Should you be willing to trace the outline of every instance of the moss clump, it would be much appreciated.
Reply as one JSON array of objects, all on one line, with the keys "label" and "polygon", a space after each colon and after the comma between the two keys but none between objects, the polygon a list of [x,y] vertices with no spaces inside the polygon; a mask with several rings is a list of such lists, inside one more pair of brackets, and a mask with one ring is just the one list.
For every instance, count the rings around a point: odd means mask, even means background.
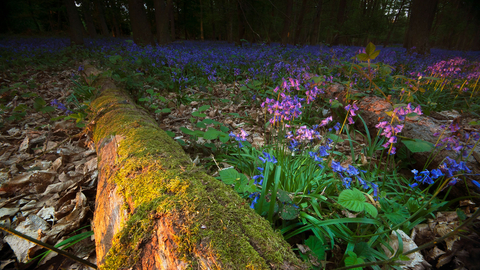
[{"label": "moss clump", "polygon": [[212,264],[209,268],[240,269],[257,269],[284,268],[284,262],[303,268],[302,266],[280,234],[273,231],[267,221],[258,215],[229,187],[209,176],[194,166],[181,147],[156,125],[155,121],[130,101],[127,95],[120,90],[108,89],[92,103],[92,110],[97,116],[95,120],[94,139],[99,149],[104,140],[111,140],[112,135],[120,135],[122,139],[117,142],[118,150],[114,168],[110,168],[112,175],[111,179],[119,186],[128,209],[129,216],[120,233],[116,235],[113,245],[108,254],[103,269],[116,269],[133,266],[139,258],[141,244],[149,239],[154,228],[156,216],[171,217],[175,230],[174,240],[177,248],[174,252],[183,255],[182,259],[192,267],[199,267],[205,260]]}]

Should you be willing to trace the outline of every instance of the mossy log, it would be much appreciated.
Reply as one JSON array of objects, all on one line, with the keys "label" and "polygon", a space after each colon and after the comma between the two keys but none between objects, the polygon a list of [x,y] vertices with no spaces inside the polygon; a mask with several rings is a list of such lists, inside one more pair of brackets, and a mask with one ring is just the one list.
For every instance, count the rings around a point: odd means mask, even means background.
[{"label": "mossy log", "polygon": [[[249,206],[233,189],[207,174],[193,163],[180,146],[161,129],[142,107],[138,106],[124,90],[120,89],[105,75],[100,74],[93,83],[101,93],[91,104],[92,121],[91,126],[98,157],[99,178],[94,219],[94,230],[98,265],[104,269],[303,269],[307,266],[299,260],[279,233],[274,231],[266,220],[254,212]],[[86,65],[85,72],[87,76],[95,72],[94,67]]]}]

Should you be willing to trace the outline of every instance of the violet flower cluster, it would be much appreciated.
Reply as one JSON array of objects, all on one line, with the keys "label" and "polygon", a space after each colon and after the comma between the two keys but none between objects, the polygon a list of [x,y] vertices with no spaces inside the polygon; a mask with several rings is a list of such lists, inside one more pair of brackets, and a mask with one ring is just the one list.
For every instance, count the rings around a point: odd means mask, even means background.
[{"label": "violet flower cluster", "polygon": [[261,104],[262,108],[266,107],[268,112],[274,116],[268,121],[273,125],[286,121],[289,121],[300,116],[302,112],[301,111],[303,98],[299,98],[295,95],[294,97],[288,96],[281,92],[281,101],[277,101],[273,99],[266,98],[266,101]]},{"label": "violet flower cluster", "polygon": [[[461,153],[463,157],[468,156],[469,150],[473,148],[474,142],[480,140],[480,134],[477,132],[464,132],[464,140],[467,142],[462,142],[460,138],[455,133],[460,130],[460,126],[456,123],[451,123],[449,127],[451,134],[440,139],[440,143],[435,146],[438,148],[443,147],[447,150],[452,150],[457,153]],[[438,136],[441,134],[437,132],[432,135],[434,136]],[[440,128],[445,129],[444,124]]]},{"label": "violet flower cluster", "polygon": [[372,182],[368,182],[361,178],[360,173],[361,172],[365,173],[366,171],[362,170],[358,170],[358,169],[351,165],[350,165],[346,168],[341,165],[340,162],[336,162],[335,160],[332,160],[331,167],[333,171],[338,173],[342,180],[342,182],[345,188],[348,189],[351,187],[351,183],[353,182],[353,178],[354,176],[363,189],[367,189],[372,188],[374,193],[374,197],[378,197],[378,185]]},{"label": "violet flower cluster", "polygon": [[353,116],[356,116],[356,111],[359,110],[358,106],[354,103],[353,105],[349,104],[345,106],[345,110],[348,112],[348,116],[347,121],[348,119],[348,124],[354,124]]},{"label": "violet flower cluster", "polygon": [[390,123],[386,121],[382,121],[378,123],[375,127],[379,129],[382,129],[381,136],[385,136],[388,139],[386,143],[382,145],[385,149],[389,149],[388,153],[391,155],[396,153],[396,147],[392,146],[397,142],[397,134],[401,132],[404,126],[403,124],[393,124],[394,120],[397,119],[400,121],[404,121],[407,115],[411,113],[415,113],[419,115],[422,114],[420,106],[417,106],[415,109],[410,103],[406,106],[396,107],[393,112],[392,120]]},{"label": "violet flower cluster", "polygon": [[67,108],[64,104],[60,102],[56,99],[54,99],[50,104],[53,106],[57,107],[60,110],[64,111],[66,116],[67,115],[72,114],[73,112]]},{"label": "violet flower cluster", "polygon": [[246,137],[249,136],[245,130],[241,129],[239,134],[235,134],[232,132],[230,132],[229,136],[234,138],[235,140],[239,142],[239,147],[242,148],[243,146],[241,142],[243,142],[247,140]]}]

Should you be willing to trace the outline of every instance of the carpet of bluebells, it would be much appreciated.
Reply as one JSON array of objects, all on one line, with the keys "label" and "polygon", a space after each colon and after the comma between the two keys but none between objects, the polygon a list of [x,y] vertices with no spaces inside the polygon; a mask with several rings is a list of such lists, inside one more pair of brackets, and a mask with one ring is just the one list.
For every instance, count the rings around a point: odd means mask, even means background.
[{"label": "carpet of bluebells", "polygon": [[[478,127],[456,136],[460,128],[457,122],[443,127],[445,131],[437,134],[439,140],[429,150],[433,153],[446,149],[454,152],[455,156],[446,157],[437,168],[407,168],[411,175],[399,174],[395,165],[405,123],[410,117],[448,110],[468,111],[478,118],[480,110],[480,52],[467,52],[432,49],[429,56],[409,54],[401,47],[376,48],[381,52],[369,61],[360,61],[357,55],[365,53],[366,48],[346,46],[287,46],[260,44],[245,44],[241,47],[223,42],[178,41],[164,46],[139,47],[128,39],[85,39],[85,47],[70,47],[68,39],[54,38],[0,39],[0,69],[9,70],[26,66],[46,66],[61,63],[79,63],[85,59],[93,59],[102,67],[112,70],[113,77],[139,92],[145,83],[152,87],[187,94],[189,88],[223,83],[235,85],[251,106],[257,106],[266,116],[265,126],[271,136],[264,147],[253,147],[249,139],[252,135],[243,129],[229,130],[230,142],[223,142],[217,157],[235,168],[220,170],[218,179],[231,186],[249,202],[250,207],[263,216],[293,244],[298,244],[298,255],[315,269],[322,269],[322,262],[331,261],[337,266],[370,266],[378,270],[382,264],[394,265],[397,260],[410,260],[408,251],[389,256],[393,250],[389,235],[399,229],[409,235],[418,224],[424,223],[438,212],[455,209],[457,205],[448,204],[448,192],[461,182],[466,188],[468,198],[478,200],[480,185],[466,162],[479,142]],[[357,131],[363,120],[356,102],[360,97],[350,97],[342,105],[338,100],[324,99],[325,90],[334,83],[340,83],[346,87],[389,98],[395,105],[389,119],[384,119],[375,124],[378,134],[369,134],[367,129]],[[354,133],[362,133],[367,143],[362,146],[362,156],[353,150],[358,148],[352,137]],[[69,113],[75,113],[57,101],[53,105]],[[473,218],[478,216],[478,211],[462,214]],[[350,146],[346,151],[337,150],[340,144]]]}]

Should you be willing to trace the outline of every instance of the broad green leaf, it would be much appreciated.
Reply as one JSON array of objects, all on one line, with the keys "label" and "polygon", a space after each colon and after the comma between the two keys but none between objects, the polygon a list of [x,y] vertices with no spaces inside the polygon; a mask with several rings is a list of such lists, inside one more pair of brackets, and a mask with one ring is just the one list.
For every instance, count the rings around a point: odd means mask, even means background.
[{"label": "broad green leaf", "polygon": [[370,55],[370,59],[373,60],[374,59],[379,55],[380,51],[378,50],[376,51],[375,51],[371,54]]},{"label": "broad green leaf", "polygon": [[176,137],[175,136],[175,133],[171,131],[167,130],[164,132],[168,133],[166,134],[172,138]]},{"label": "broad green leaf", "polygon": [[370,56],[372,56],[372,55],[375,51],[376,47],[375,46],[372,42],[369,42],[366,47],[365,50],[366,54]]},{"label": "broad green leaf", "polygon": [[351,190],[345,190],[341,192],[338,199],[338,203],[349,210],[357,212],[363,211],[365,207],[364,204],[366,199],[365,198],[362,192],[355,188]]},{"label": "broad green leaf", "polygon": [[204,105],[202,106],[196,111],[201,112],[208,110],[210,107],[210,105]]},{"label": "broad green leaf", "polygon": [[194,135],[195,137],[196,133],[194,131],[184,127],[180,127],[180,130],[184,133],[188,135]]},{"label": "broad green leaf", "polygon": [[293,201],[292,200],[289,195],[289,193],[283,190],[278,189],[277,196],[278,200],[284,203],[288,203]]},{"label": "broad green leaf", "polygon": [[406,255],[402,255],[404,254],[400,255],[399,256],[398,258],[403,261],[410,261],[411,259]]},{"label": "broad green leaf", "polygon": [[[362,258],[358,258],[356,254],[354,252],[350,251],[348,251],[348,253],[349,257],[345,258],[345,266],[350,266],[354,265],[361,264],[365,263],[363,259]],[[364,268],[358,267],[354,268],[350,268],[352,269],[357,270],[361,270]]]},{"label": "broad green leaf", "polygon": [[216,139],[219,135],[219,131],[213,128],[208,128],[208,129],[204,134],[204,139],[208,140],[212,140]]},{"label": "broad green leaf", "polygon": [[221,131],[227,133],[228,133],[229,129],[228,127],[221,125],[220,128]]},{"label": "broad green leaf", "polygon": [[211,124],[216,123],[218,122],[212,119],[207,118],[203,120],[200,122],[207,124]]},{"label": "broad green leaf", "polygon": [[40,110],[41,112],[45,112],[46,113],[55,111],[55,108],[51,106],[46,106],[41,109]]},{"label": "broad green leaf", "polygon": [[298,208],[291,204],[285,204],[281,210],[280,215],[281,218],[285,220],[292,220],[297,219],[299,214],[299,210]]},{"label": "broad green leaf", "polygon": [[46,104],[45,100],[43,98],[39,97],[37,97],[36,99],[35,97],[34,104],[34,108],[36,111],[40,111]]},{"label": "broad green leaf", "polygon": [[228,142],[230,138],[230,136],[228,134],[224,133],[219,133],[219,140],[224,143]]},{"label": "broad green leaf", "polygon": [[155,94],[154,93],[154,89],[148,89],[145,91],[151,95]]},{"label": "broad green leaf", "polygon": [[197,117],[204,117],[207,115],[203,113],[198,112],[200,111],[196,111],[192,113],[192,116]]},{"label": "broad green leaf", "polygon": [[206,128],[206,127],[205,123],[201,122],[197,122],[196,127],[201,128]]},{"label": "broad green leaf", "polygon": [[341,143],[345,141],[345,140],[342,139],[338,136],[336,134],[330,133],[327,137],[333,141],[336,142]]},{"label": "broad green leaf", "polygon": [[433,150],[435,145],[434,144],[420,139],[407,140],[403,139],[402,142],[412,153],[423,152],[428,152]]},{"label": "broad green leaf", "polygon": [[318,260],[324,260],[325,258],[325,249],[322,243],[316,236],[312,235],[305,241],[305,243],[309,248],[313,254],[317,257]]},{"label": "broad green leaf", "polygon": [[223,182],[228,185],[233,184],[238,180],[240,179],[239,173],[234,169],[232,168],[228,168],[230,169],[222,170],[219,173],[219,174],[222,181]]},{"label": "broad green leaf", "polygon": [[368,61],[368,59],[369,59],[367,54],[363,53],[361,53],[357,55],[358,60],[363,61]]},{"label": "broad green leaf", "polygon": [[372,217],[376,218],[378,214],[378,210],[371,204],[367,203],[364,203],[365,211],[366,212],[372,216]]}]

